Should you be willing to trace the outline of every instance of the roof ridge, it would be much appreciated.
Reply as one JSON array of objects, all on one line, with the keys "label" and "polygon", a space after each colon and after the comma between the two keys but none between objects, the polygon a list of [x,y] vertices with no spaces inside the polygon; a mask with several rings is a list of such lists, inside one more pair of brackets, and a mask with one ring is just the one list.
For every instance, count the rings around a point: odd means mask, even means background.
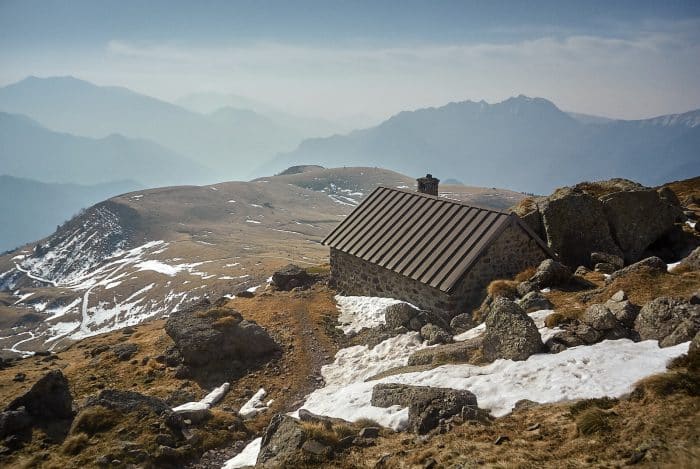
[{"label": "roof ridge", "polygon": [[471,208],[479,209],[504,215],[510,215],[512,212],[497,209],[455,199],[427,194],[413,190],[391,187],[382,185],[378,185],[375,190],[381,188],[399,192],[403,192],[411,195],[428,198],[434,200],[456,204]]}]

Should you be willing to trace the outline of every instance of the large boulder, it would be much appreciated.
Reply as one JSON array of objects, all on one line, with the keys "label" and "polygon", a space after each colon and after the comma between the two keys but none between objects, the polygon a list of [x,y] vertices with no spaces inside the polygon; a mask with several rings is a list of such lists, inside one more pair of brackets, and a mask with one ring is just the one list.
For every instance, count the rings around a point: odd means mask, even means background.
[{"label": "large boulder", "polygon": [[688,300],[679,298],[659,297],[644,305],[636,319],[634,325],[642,340],[658,340],[661,347],[666,347],[692,340],[700,329],[700,305],[691,304]]},{"label": "large boulder", "polygon": [[73,417],[73,408],[72,410],[73,399],[69,387],[68,381],[60,370],[52,370],[41,378],[31,387],[29,391],[14,400],[6,407],[6,411],[18,410],[21,406],[25,408],[27,413],[36,419],[41,419],[45,421],[59,419],[69,419]]},{"label": "large boulder", "polygon": [[537,291],[531,291],[522,298],[518,300],[517,299],[517,303],[526,313],[530,313],[535,311],[553,309],[553,304],[541,293]]},{"label": "large boulder", "polygon": [[569,266],[585,265],[590,267],[590,253],[595,252],[604,252],[620,256],[622,252],[613,239],[606,217],[603,203],[595,197],[579,189],[571,188],[563,188],[538,203],[547,242],[552,249],[558,253],[563,263]]},{"label": "large boulder", "polygon": [[256,464],[265,467],[287,467],[289,461],[303,445],[306,439],[304,431],[299,420],[284,414],[277,414],[271,420],[264,432],[262,438],[261,445]]},{"label": "large boulder", "polygon": [[647,188],[640,188],[635,190],[615,192],[601,197],[606,218],[614,239],[623,252],[625,261],[630,264],[639,260],[642,254],[651,244],[673,228],[675,221],[683,215],[680,208],[663,200],[655,189]]},{"label": "large boulder", "polygon": [[278,289],[284,291],[288,291],[298,287],[305,288],[316,282],[316,277],[309,275],[305,270],[298,266],[293,264],[290,264],[272,274],[272,284]]},{"label": "large boulder", "polygon": [[483,338],[483,351],[485,359],[492,361],[501,358],[515,360],[525,360],[532,354],[540,352],[543,348],[541,337],[534,322],[518,305],[511,301],[503,298],[496,298],[493,303],[490,312],[485,321],[485,332]]},{"label": "large boulder", "polygon": [[243,319],[239,312],[223,307],[212,307],[207,301],[182,311],[171,314],[165,326],[166,333],[172,338],[185,366],[194,371],[216,368],[224,368],[235,365],[240,368],[246,368],[261,361],[270,359],[280,348],[263,328],[254,322]]},{"label": "large boulder", "polygon": [[377,384],[373,389],[371,403],[374,407],[388,407],[396,405],[409,408],[409,417],[408,426],[410,430],[418,434],[425,434],[437,427],[443,419],[447,419],[455,415],[460,415],[467,418],[476,419],[478,409],[476,396],[469,391],[444,388],[436,388],[425,386],[416,386],[387,383]]}]

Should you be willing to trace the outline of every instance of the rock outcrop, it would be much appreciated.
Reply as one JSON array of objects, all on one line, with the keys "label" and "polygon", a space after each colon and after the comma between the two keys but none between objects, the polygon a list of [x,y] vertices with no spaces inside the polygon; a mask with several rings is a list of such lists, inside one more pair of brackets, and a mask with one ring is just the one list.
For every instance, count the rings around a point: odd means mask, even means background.
[{"label": "rock outcrop", "polygon": [[591,259],[591,253],[597,253],[612,260],[623,259],[628,263],[636,262],[643,256],[647,249],[672,231],[676,222],[683,219],[683,213],[677,198],[669,188],[658,191],[624,179],[613,179],[594,183],[582,183],[572,187],[559,188],[551,196],[532,199],[518,206],[515,212],[558,253],[562,262],[573,268],[581,265],[607,273],[619,268],[618,262]]},{"label": "rock outcrop", "polygon": [[27,413],[36,419],[40,419],[47,421],[58,419],[69,419],[73,417],[73,411],[72,407],[73,401],[70,391],[68,381],[60,370],[52,370],[37,381],[28,392],[13,400],[5,409],[11,411],[24,407]]},{"label": "rock outcrop", "polygon": [[306,438],[302,427],[299,421],[285,414],[277,414],[271,420],[264,432],[262,438],[260,451],[257,460],[257,465],[264,467],[285,467],[288,462],[301,447],[304,443]]},{"label": "rock outcrop", "polygon": [[617,271],[612,274],[605,280],[606,284],[609,284],[618,278],[623,277],[632,273],[645,271],[651,273],[662,273],[667,271],[667,264],[661,259],[657,257],[648,257]]},{"label": "rock outcrop", "polygon": [[539,332],[534,322],[515,302],[502,298],[496,298],[493,303],[490,312],[485,321],[485,332],[483,338],[483,351],[485,359],[492,361],[501,358],[515,360],[526,360],[530,355],[542,351],[543,346]]},{"label": "rock outcrop", "polygon": [[460,415],[465,419],[476,419],[478,412],[477,400],[475,395],[469,391],[444,388],[436,388],[424,386],[414,386],[388,383],[390,384],[378,384],[373,388],[371,404],[377,407],[387,407],[398,405],[409,409],[408,429],[418,434],[425,434],[436,428],[442,421],[456,415]]}]

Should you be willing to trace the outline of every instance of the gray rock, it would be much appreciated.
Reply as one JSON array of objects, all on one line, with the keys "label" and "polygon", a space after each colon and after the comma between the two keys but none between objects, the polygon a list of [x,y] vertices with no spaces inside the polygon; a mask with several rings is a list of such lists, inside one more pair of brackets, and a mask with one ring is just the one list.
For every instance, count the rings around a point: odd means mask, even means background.
[{"label": "gray rock", "polygon": [[236,365],[241,368],[246,368],[259,361],[270,359],[280,348],[268,334],[266,330],[254,322],[243,319],[239,312],[221,307],[212,309],[218,314],[207,314],[211,306],[208,301],[185,310],[171,314],[165,325],[166,332],[172,338],[184,364],[194,373],[203,374],[215,369],[228,369]]},{"label": "gray rock", "polygon": [[516,360],[526,360],[530,355],[542,351],[543,347],[540,335],[534,322],[517,304],[506,299],[500,298],[494,300],[490,313],[485,322],[485,330],[483,341],[483,346],[484,357],[490,361],[500,358]]},{"label": "gray rock", "polygon": [[261,448],[257,460],[257,465],[262,465],[265,467],[285,467],[286,462],[301,448],[305,440],[305,435],[300,423],[294,418],[284,414],[277,414],[271,420],[263,434],[261,444]]},{"label": "gray rock", "polygon": [[365,427],[360,430],[360,431],[358,435],[360,438],[376,438],[378,437],[380,432],[380,428],[378,427]]},{"label": "gray rock", "polygon": [[[523,297],[532,292],[539,292],[540,288],[533,282],[529,281],[520,282],[517,287],[518,296]],[[482,311],[482,317],[486,316],[489,313]]]},{"label": "gray rock", "polygon": [[398,384],[383,383],[377,385],[373,388],[371,404],[377,407],[388,407],[396,405],[409,408],[409,429],[418,434],[425,434],[437,427],[442,419],[446,419],[452,416],[466,414],[471,415],[476,413],[463,412],[464,408],[477,410],[477,397],[469,391],[444,388],[435,388],[424,386],[414,386]]},{"label": "gray rock", "polygon": [[464,363],[469,362],[471,358],[482,346],[482,338],[478,337],[473,339],[422,349],[415,352],[408,358],[408,365],[412,366],[427,365],[437,363]]},{"label": "gray rock", "polygon": [[585,324],[599,331],[606,331],[616,327],[620,324],[614,315],[605,305],[599,304],[594,304],[588,307],[581,318],[581,321]]},{"label": "gray rock", "polygon": [[618,278],[637,272],[645,271],[659,273],[666,272],[667,266],[663,260],[657,257],[652,256],[637,262],[617,271],[610,275],[604,282],[608,285]]},{"label": "gray rock", "polygon": [[21,434],[27,431],[32,426],[32,417],[28,414],[24,408],[20,408],[17,410],[11,410],[3,412],[0,412],[0,440],[5,438],[8,436]]},{"label": "gray rock", "polygon": [[[605,302],[605,307],[610,310],[617,320],[623,325],[627,327],[633,327],[636,318],[639,312],[640,308],[627,300],[616,300],[612,299]],[[613,298],[617,295],[618,299],[620,296],[617,294],[625,292],[619,291]]]},{"label": "gray rock", "polygon": [[661,200],[670,205],[677,207],[682,207],[680,201],[674,191],[667,187],[663,187],[657,190],[659,196]]},{"label": "gray rock", "polygon": [[694,337],[690,344],[688,352],[689,355],[693,354],[697,354],[700,353],[700,332],[697,332]]},{"label": "gray rock", "polygon": [[594,267],[594,271],[607,274],[611,274],[615,272],[617,270],[614,265],[607,263],[596,263]]},{"label": "gray rock", "polygon": [[700,305],[693,305],[689,301],[679,298],[659,297],[644,305],[636,319],[634,325],[642,340],[658,340],[662,347],[672,346],[692,339],[700,329]]},{"label": "gray rock", "polygon": [[545,259],[538,267],[535,273],[528,281],[534,284],[539,289],[548,287],[561,286],[566,284],[571,280],[572,274],[570,269],[565,265],[552,259]]},{"label": "gray rock", "polygon": [[[599,342],[603,337],[604,333],[586,324],[580,324],[572,328],[571,332],[575,335],[576,339],[584,344],[589,345]],[[580,343],[577,345],[581,345]]]},{"label": "gray rock", "polygon": [[316,282],[316,277],[309,275],[305,270],[294,264],[290,264],[272,274],[272,283],[278,290],[289,291],[297,287],[305,288]]},{"label": "gray rock", "polygon": [[655,189],[647,188],[642,188],[637,190],[616,192],[600,197],[604,210],[611,231],[617,244],[623,252],[625,261],[631,263],[638,261],[643,253],[651,244],[673,228],[675,222],[682,214],[681,208],[668,203],[661,198]]},{"label": "gray rock", "polygon": [[73,417],[73,412],[72,408],[73,400],[70,391],[68,381],[60,370],[52,370],[37,381],[28,392],[15,399],[7,406],[5,410],[17,410],[21,407],[25,408],[27,413],[33,417],[44,421],[48,421],[56,419],[68,419]]},{"label": "gray rock", "polygon": [[590,266],[590,252],[603,252],[621,256],[622,252],[613,239],[605,214],[603,203],[593,196],[578,189],[568,188],[563,188],[538,203],[548,244],[554,251],[558,253],[563,263],[570,266],[576,266],[581,265]]},{"label": "gray rock", "polygon": [[428,321],[427,315],[423,312],[407,303],[402,302],[387,306],[384,311],[386,326],[389,330],[403,327],[413,331],[419,331]]},{"label": "gray rock", "polygon": [[618,270],[624,266],[624,259],[620,256],[612,254],[601,252],[592,252],[591,255],[591,263],[594,265],[600,263],[604,263],[609,264],[616,270]]},{"label": "gray rock", "polygon": [[122,361],[126,361],[130,359],[138,351],[138,347],[135,343],[124,343],[118,344],[112,347],[112,351],[117,358]]},{"label": "gray rock", "polygon": [[700,270],[700,246],[692,251],[689,255],[681,260],[679,266],[681,268],[689,270]]},{"label": "gray rock", "polygon": [[96,396],[89,396],[86,402],[85,407],[100,405],[101,406],[124,413],[139,411],[151,411],[158,415],[165,413],[166,411],[170,411],[170,407],[163,400],[136,392],[113,389],[104,389]]},{"label": "gray rock", "polygon": [[611,300],[617,302],[621,302],[627,299],[627,295],[626,294],[623,290],[620,290],[611,296]]},{"label": "gray rock", "polygon": [[517,301],[517,304],[527,313],[529,313],[540,310],[551,309],[553,308],[553,304],[541,293],[536,291],[532,291],[524,296],[524,297]]},{"label": "gray rock", "polygon": [[470,313],[462,313],[453,317],[450,323],[450,328],[455,334],[459,334],[466,331],[471,329],[476,326],[475,322],[474,322]]},{"label": "gray rock", "polygon": [[304,442],[301,449],[305,452],[317,457],[329,458],[332,454],[332,449],[331,447],[313,439],[309,439]]},{"label": "gray rock", "polygon": [[187,410],[177,411],[176,413],[182,417],[183,419],[191,421],[195,425],[210,419],[213,413],[208,409],[198,409],[196,410]]},{"label": "gray rock", "polygon": [[427,341],[428,345],[444,344],[448,343],[453,342],[452,335],[447,332],[443,329],[431,323],[427,324],[420,329],[420,334],[423,340]]}]

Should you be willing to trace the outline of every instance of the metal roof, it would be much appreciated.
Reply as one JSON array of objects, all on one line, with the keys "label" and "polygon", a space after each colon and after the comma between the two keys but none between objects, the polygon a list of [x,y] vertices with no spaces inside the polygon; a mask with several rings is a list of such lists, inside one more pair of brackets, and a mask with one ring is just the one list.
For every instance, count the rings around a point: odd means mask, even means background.
[{"label": "metal roof", "polygon": [[416,192],[385,187],[378,187],[357,207],[323,240],[323,244],[334,248],[446,292],[450,292],[486,249],[509,225],[516,224],[535,240],[548,256],[555,257],[544,242],[515,215],[492,209],[477,207],[457,201]]}]

